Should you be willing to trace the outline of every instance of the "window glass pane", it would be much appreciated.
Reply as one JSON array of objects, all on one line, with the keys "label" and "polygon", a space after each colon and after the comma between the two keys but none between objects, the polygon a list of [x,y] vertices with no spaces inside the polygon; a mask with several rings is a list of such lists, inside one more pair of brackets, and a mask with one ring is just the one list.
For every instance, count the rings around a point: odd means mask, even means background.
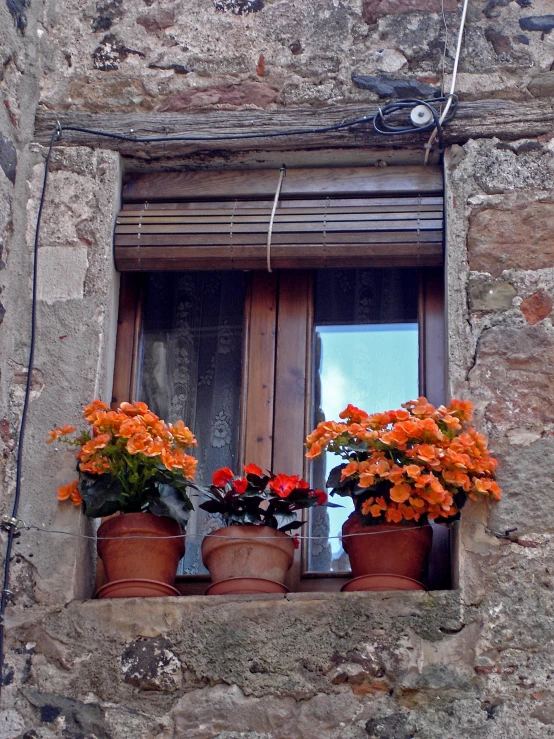
[{"label": "window glass pane", "polygon": [[[399,407],[401,403],[418,395],[418,273],[412,269],[378,269],[372,270],[331,270],[318,272],[315,281],[315,305],[313,347],[314,365],[313,426],[323,420],[338,420],[338,415],[350,402],[370,413]],[[338,538],[342,524],[353,509],[351,499],[335,496],[333,502],[340,503],[344,508],[311,510],[310,535],[320,538],[310,541],[308,556],[308,570],[314,572],[349,572],[349,562]],[[341,461],[339,457],[329,453],[312,464],[312,484],[323,489],[330,470]]]},{"label": "window glass pane", "polygon": [[[198,440],[198,447],[191,452],[199,459],[196,482],[211,483],[211,472],[224,465],[236,470],[238,461],[243,320],[245,288],[245,274],[234,272],[192,272],[188,273],[152,273],[147,278],[145,288],[142,356],[139,398],[164,420],[171,422],[181,419],[192,429]],[[191,516],[187,530],[186,554],[180,565],[179,574],[194,574],[206,572],[202,565],[200,555],[201,535],[221,526],[216,517],[197,510]]]}]

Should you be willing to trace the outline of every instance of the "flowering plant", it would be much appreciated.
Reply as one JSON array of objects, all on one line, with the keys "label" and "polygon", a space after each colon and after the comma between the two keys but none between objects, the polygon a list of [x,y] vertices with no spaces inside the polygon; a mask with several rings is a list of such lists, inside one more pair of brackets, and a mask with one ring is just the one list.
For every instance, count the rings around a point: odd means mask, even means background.
[{"label": "flowering plant", "polygon": [[183,450],[197,444],[195,437],[182,421],[170,425],[161,420],[142,402],[124,403],[114,412],[100,400],[95,400],[83,410],[83,416],[91,428],[72,439],[70,435],[76,431],[74,426],[55,427],[50,433],[49,443],[59,440],[78,449],[76,456],[79,478],[58,489],[58,500],[71,499],[75,506],[83,504],[85,514],[90,517],[108,516],[114,513],[149,512],[159,516],[169,516],[184,526],[193,507],[186,490],[194,477],[197,461]]},{"label": "flowering plant", "polygon": [[225,525],[264,525],[285,532],[299,528],[305,522],[296,520],[296,511],[318,505],[337,506],[327,501],[327,496],[324,491],[312,489],[307,481],[296,475],[290,476],[283,474],[264,474],[261,468],[251,463],[244,467],[245,477],[236,476],[229,468],[220,468],[212,475],[212,485],[206,488],[197,488],[210,499],[200,504],[200,508],[210,513],[219,513],[223,518]]},{"label": "flowering plant", "polygon": [[327,483],[333,494],[352,497],[364,524],[423,522],[427,519],[453,520],[467,497],[499,500],[502,491],[494,480],[494,473],[498,463],[489,453],[485,437],[470,427],[464,428],[471,419],[473,407],[469,401],[453,400],[449,406],[436,408],[423,397],[402,405],[401,409],[370,415],[350,404],[340,415],[342,422],[324,421],[306,438],[307,458],[316,458],[326,449],[340,456],[346,461],[332,470]]}]

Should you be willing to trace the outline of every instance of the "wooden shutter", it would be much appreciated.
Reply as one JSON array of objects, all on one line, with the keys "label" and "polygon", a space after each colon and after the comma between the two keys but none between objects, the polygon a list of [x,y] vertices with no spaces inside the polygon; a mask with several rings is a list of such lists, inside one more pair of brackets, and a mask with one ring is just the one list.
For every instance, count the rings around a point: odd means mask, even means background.
[{"label": "wooden shutter", "polygon": [[[443,261],[443,181],[440,167],[391,167],[382,168],[367,167],[353,168],[289,169],[284,178],[273,227],[271,261],[273,268],[301,268],[351,266],[440,266]],[[123,206],[118,217],[115,232],[115,260],[120,271],[211,269],[265,269],[267,234],[279,170],[244,171],[166,173],[130,176],[123,187]]]}]

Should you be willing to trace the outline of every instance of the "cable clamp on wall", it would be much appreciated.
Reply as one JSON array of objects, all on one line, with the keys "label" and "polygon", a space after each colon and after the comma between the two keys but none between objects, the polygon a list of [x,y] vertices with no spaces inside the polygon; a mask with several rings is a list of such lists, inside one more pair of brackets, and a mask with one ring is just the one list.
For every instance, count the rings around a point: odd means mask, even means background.
[{"label": "cable clamp on wall", "polygon": [[8,530],[12,527],[16,529],[28,529],[28,528],[25,522],[21,520],[5,514],[2,517],[0,526],[6,530]]}]

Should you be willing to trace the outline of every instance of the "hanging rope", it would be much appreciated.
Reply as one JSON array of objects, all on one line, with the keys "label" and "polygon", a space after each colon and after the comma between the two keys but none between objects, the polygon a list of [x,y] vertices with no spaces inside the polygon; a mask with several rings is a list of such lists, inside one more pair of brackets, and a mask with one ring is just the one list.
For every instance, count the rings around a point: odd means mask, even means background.
[{"label": "hanging rope", "polygon": [[286,174],[286,166],[282,165],[279,171],[279,177],[269,224],[267,242],[267,270],[270,274],[272,272],[271,265],[271,248],[272,236],[274,220],[282,186],[283,179]]}]

